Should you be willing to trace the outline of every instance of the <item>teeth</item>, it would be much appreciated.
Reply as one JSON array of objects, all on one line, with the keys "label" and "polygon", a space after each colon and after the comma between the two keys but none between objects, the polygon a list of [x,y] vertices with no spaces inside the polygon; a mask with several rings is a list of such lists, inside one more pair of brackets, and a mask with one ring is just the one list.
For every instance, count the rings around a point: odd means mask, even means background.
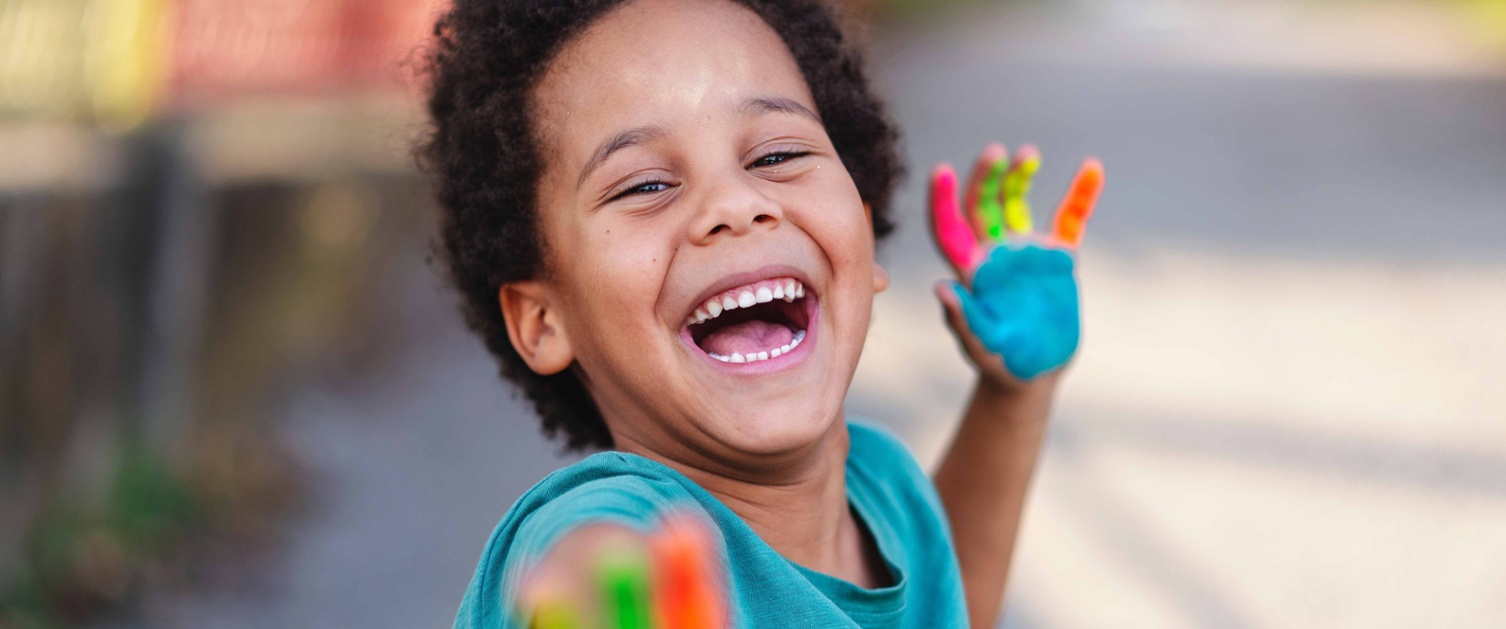
[{"label": "teeth", "polygon": [[[791,278],[782,278],[774,280],[765,280],[749,286],[722,293],[712,297],[696,308],[686,321],[686,325],[696,325],[718,317],[724,312],[761,303],[767,303],[777,299],[792,302],[805,296],[805,287],[799,282]],[[743,357],[747,360],[754,360],[756,357]]]},{"label": "teeth", "polygon": [[721,355],[714,352],[707,352],[710,356],[722,362],[742,364],[764,361],[787,354],[802,343],[807,333],[803,330],[796,333],[791,342],[781,347],[746,355],[735,352],[728,356]]},{"label": "teeth", "polygon": [[771,356],[777,356],[789,353],[792,350],[800,344],[806,336],[806,332],[803,330],[796,333],[793,340],[788,344],[770,352]]}]

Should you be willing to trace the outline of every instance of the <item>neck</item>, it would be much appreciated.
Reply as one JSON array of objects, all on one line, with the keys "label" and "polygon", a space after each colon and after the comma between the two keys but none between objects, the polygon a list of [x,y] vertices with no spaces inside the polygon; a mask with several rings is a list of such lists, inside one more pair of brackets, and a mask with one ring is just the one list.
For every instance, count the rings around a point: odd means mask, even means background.
[{"label": "neck", "polygon": [[639,448],[637,443],[619,441],[617,447],[664,463],[689,478],[721,501],[780,555],[806,568],[841,578],[865,587],[878,587],[870,543],[850,510],[846,494],[845,469],[850,440],[845,422],[836,421],[819,442],[773,468],[767,467],[751,470],[700,460],[686,462]]}]

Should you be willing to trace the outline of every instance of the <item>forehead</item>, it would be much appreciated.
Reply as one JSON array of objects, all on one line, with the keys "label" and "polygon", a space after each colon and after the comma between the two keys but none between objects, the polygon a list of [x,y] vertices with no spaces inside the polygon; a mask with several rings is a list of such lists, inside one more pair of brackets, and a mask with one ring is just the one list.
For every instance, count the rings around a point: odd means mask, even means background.
[{"label": "forehead", "polygon": [[635,0],[608,13],[564,47],[536,88],[540,131],[564,146],[566,154],[585,149],[578,146],[636,124],[673,124],[694,117],[730,111],[749,97],[776,96],[792,99],[815,111],[816,107],[793,56],[776,33],[751,10],[724,0]]}]

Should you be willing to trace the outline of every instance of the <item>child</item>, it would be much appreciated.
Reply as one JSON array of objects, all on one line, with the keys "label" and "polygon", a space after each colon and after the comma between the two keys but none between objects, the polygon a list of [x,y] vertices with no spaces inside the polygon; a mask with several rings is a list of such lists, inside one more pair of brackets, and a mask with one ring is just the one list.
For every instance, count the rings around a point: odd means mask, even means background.
[{"label": "child", "polygon": [[[889,281],[874,259],[874,242],[892,230],[888,206],[900,169],[892,125],[867,87],[860,63],[819,0],[454,0],[431,56],[433,135],[422,151],[438,188],[446,253],[471,323],[534,404],[548,434],[562,436],[569,447],[609,449],[548,476],[515,503],[491,537],[456,618],[456,627],[630,626],[598,586],[601,556],[646,557],[676,513],[695,516],[721,572],[712,587],[726,593],[726,620],[739,627],[987,627],[996,622],[1022,506],[1060,370],[1076,349],[1078,326],[1072,248],[1098,188],[1096,164],[1084,170],[1052,240],[1030,240],[1023,195],[1038,159],[1027,149],[1010,162],[997,144],[982,153],[959,210],[956,177],[946,165],[933,172],[933,220],[941,245],[962,281],[937,286],[946,317],[980,375],[960,430],[931,484],[899,441],[875,427],[846,420],[842,406],[866,336],[873,297]],[[972,233],[1006,238],[1009,244],[986,251]],[[662,557],[643,574],[666,571]]]}]

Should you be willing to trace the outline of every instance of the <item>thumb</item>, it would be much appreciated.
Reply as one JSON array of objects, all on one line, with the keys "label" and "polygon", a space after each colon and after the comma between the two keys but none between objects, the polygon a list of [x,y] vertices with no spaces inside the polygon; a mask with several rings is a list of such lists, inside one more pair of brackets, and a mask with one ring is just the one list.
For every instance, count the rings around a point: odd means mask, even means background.
[{"label": "thumb", "polygon": [[966,290],[959,283],[953,280],[938,280],[932,288],[943,306],[943,314],[947,324],[960,339],[971,335],[970,329],[967,324],[960,300],[959,291]]},{"label": "thumb", "polygon": [[961,349],[982,372],[1006,379],[1010,378],[1001,355],[988,349],[978,335],[974,333],[974,329],[970,322],[977,322],[987,327],[987,316],[981,309],[975,298],[959,283],[949,280],[943,280],[935,283],[934,290],[943,305],[944,315],[956,338]]}]

